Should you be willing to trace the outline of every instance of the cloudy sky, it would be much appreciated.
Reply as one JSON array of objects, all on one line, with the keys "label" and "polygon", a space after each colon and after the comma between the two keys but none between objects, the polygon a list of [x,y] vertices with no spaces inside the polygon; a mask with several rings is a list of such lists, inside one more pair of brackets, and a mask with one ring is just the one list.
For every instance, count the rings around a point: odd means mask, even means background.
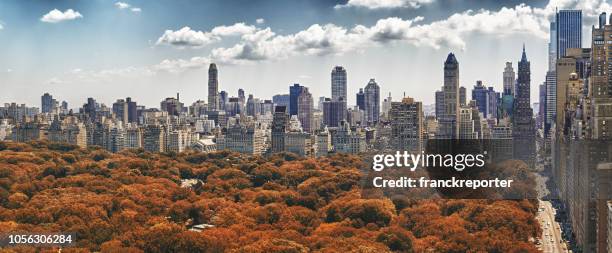
[{"label": "cloudy sky", "polygon": [[69,101],[71,109],[81,106],[89,96],[109,105],[118,98],[130,96],[141,104],[157,107],[162,99],[180,92],[182,101],[188,104],[207,97],[206,81],[208,64],[215,61],[219,67],[220,88],[235,96],[239,87],[259,98],[270,99],[274,94],[287,93],[290,84],[299,83],[309,87],[315,97],[330,96],[330,72],[334,65],[343,65],[348,71],[349,103],[354,104],[354,94],[372,78],[376,79],[385,95],[390,92],[396,101],[405,93],[427,104],[433,103],[435,90],[439,89],[443,81],[442,64],[449,52],[456,53],[460,66],[460,83],[470,89],[479,79],[501,91],[502,73],[506,61],[512,61],[515,68],[525,42],[532,69],[532,99],[537,99],[537,86],[543,82],[547,65],[548,24],[556,9],[583,9],[583,47],[590,44],[590,28],[601,11],[612,12],[611,4],[604,0],[497,1],[451,0],[273,0],[259,1],[247,0],[169,1],[131,0],[115,1],[99,0],[35,1],[5,0],[0,2],[0,103],[15,102],[39,106],[41,93],[50,92],[56,99]]}]

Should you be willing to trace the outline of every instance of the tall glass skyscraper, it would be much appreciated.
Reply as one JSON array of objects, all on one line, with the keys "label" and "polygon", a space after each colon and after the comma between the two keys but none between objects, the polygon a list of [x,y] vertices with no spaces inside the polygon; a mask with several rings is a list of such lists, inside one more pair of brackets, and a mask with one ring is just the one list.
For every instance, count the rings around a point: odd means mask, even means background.
[{"label": "tall glass skyscraper", "polygon": [[582,34],[582,10],[561,10],[556,13],[556,33],[557,37],[556,42],[556,49],[557,59],[558,59],[566,55],[566,48],[581,48]]},{"label": "tall glass skyscraper", "polygon": [[345,102],[347,99],[347,73],[345,68],[341,66],[335,66],[331,73],[331,85],[332,101],[338,101],[341,97]]},{"label": "tall glass skyscraper", "polygon": [[290,116],[297,115],[298,113],[298,97],[304,87],[299,84],[295,84],[292,86],[290,86],[290,93],[289,95],[290,99],[289,104],[289,114]]}]

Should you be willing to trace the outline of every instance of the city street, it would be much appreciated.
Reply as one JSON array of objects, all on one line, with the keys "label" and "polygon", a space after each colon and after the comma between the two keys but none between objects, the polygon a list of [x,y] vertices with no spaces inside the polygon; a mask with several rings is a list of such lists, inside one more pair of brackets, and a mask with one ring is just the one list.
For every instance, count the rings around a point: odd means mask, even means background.
[{"label": "city street", "polygon": [[537,219],[540,223],[542,228],[542,235],[539,240],[541,244],[537,247],[546,253],[560,253],[569,252],[566,245],[562,241],[561,231],[558,223],[554,219],[555,215],[555,211],[550,202],[546,201],[540,200],[539,209]]}]

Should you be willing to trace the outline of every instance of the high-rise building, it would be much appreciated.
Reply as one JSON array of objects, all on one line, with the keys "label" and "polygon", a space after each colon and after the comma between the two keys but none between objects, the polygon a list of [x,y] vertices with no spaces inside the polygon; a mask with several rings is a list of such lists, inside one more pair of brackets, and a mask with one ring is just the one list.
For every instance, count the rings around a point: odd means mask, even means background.
[{"label": "high-rise building", "polygon": [[272,124],[271,129],[271,149],[272,153],[283,152],[285,149],[284,145],[285,141],[285,134],[288,129],[289,125],[289,116],[288,111],[286,106],[276,106],[274,111]]},{"label": "high-rise building", "polygon": [[166,127],[162,125],[146,125],[143,129],[142,137],[143,141],[143,147],[145,151],[154,152],[165,152],[166,146]]},{"label": "high-rise building", "polygon": [[360,110],[364,110],[365,112],[365,93],[363,92],[363,88],[360,88],[358,93],[356,95],[356,104],[359,108]]},{"label": "high-rise building", "polygon": [[208,100],[209,110],[214,111],[219,110],[219,102],[220,102],[218,90],[218,72],[217,67],[215,63],[211,63],[209,67],[208,74]]},{"label": "high-rise building", "polygon": [[[166,98],[165,100],[160,103],[160,109],[163,111],[168,112],[168,115],[178,116],[179,115],[185,110],[184,107],[183,103],[179,101],[179,98],[178,93],[176,98],[170,97]],[[127,106],[126,104],[126,108],[127,110]]]},{"label": "high-rise building", "polygon": [[518,73],[516,94],[514,102],[513,123],[513,138],[515,145],[514,154],[514,158],[526,162],[528,166],[533,167],[535,160],[535,123],[533,117],[533,112],[530,101],[530,63],[527,59],[524,45],[521,59],[518,63]]},{"label": "high-rise building", "polygon": [[260,99],[256,98],[254,98],[252,94],[249,94],[248,98],[246,102],[246,115],[249,116],[256,116],[261,114],[261,105],[260,107],[261,102]]},{"label": "high-rise building", "polygon": [[582,10],[561,10],[556,13],[555,25],[556,23],[556,32],[557,36],[556,43],[557,50],[556,51],[557,55],[557,59],[566,56],[566,50],[569,48],[582,48]]},{"label": "high-rise building", "polygon": [[223,91],[219,92],[219,101],[218,110],[224,111],[226,110],[226,106],[229,101],[229,93],[226,91]]},{"label": "high-rise building", "polygon": [[439,124],[438,138],[443,139],[454,139],[458,138],[458,134],[459,128],[458,124],[459,108],[459,64],[454,54],[450,52],[444,64],[444,85],[442,86],[444,111],[442,115],[438,118]]},{"label": "high-rise building", "polygon": [[549,34],[548,53],[548,71],[555,71],[556,66],[557,52],[557,23],[553,21],[554,22],[550,22]]},{"label": "high-rise building", "polygon": [[590,124],[592,129],[592,138],[606,140],[612,139],[612,128],[610,127],[612,120],[612,61],[609,56],[612,55],[612,49],[610,46],[612,43],[612,22],[606,25],[606,14],[602,13],[599,20],[599,25],[597,28],[593,27],[591,51],[592,51],[591,79],[588,92],[592,99],[592,110],[593,112]]},{"label": "high-rise building", "polygon": [[340,100],[341,101],[333,101],[329,98],[325,98],[327,99],[323,102],[323,124],[328,127],[338,127],[341,121],[346,118],[346,114],[345,105],[344,101]]},{"label": "high-rise building", "polygon": [[[556,68],[555,66],[555,71],[547,71],[546,76],[546,99],[544,125],[544,132],[548,140],[550,129],[556,120],[557,91],[556,90],[557,84]],[[555,59],[555,65],[556,63],[556,57]]]},{"label": "high-rise building", "polygon": [[506,62],[506,65],[504,69],[503,76],[503,94],[506,95],[510,95],[514,96],[515,88],[515,73],[511,62]]},{"label": "high-rise building", "polygon": [[400,102],[392,102],[390,111],[389,112],[389,120],[391,124],[391,147],[397,150],[406,150],[415,153],[420,153],[423,149],[423,135],[424,131],[423,126],[423,119],[422,102],[417,102],[412,98],[406,97]]},{"label": "high-rise building", "polygon": [[538,129],[544,129],[544,123],[546,112],[546,81],[539,86],[539,98],[538,111],[536,123]]},{"label": "high-rise building", "polygon": [[127,118],[127,122],[132,123],[136,123],[138,122],[137,103],[134,101],[129,97],[128,98],[127,96],[126,101],[128,108],[127,112],[128,116]]},{"label": "high-rise building", "polygon": [[129,117],[129,107],[127,102],[123,99],[119,99],[114,103],[113,103],[112,107],[113,115],[114,113],[116,119],[121,121],[124,125],[125,124],[129,123],[128,119]]},{"label": "high-rise building", "polygon": [[461,86],[460,88],[459,86],[459,102],[460,106],[463,105],[467,105],[467,92],[465,87]]},{"label": "high-rise building", "polygon": [[365,99],[364,97],[365,111],[365,116],[366,116],[365,120],[366,125],[375,125],[379,121],[380,109],[380,88],[374,79],[370,79],[370,80],[364,89]]},{"label": "high-rise building", "polygon": [[[389,93],[388,97],[384,99],[383,98],[382,105],[381,118],[385,120],[388,120],[389,118],[389,112],[391,108],[392,100],[391,93]],[[353,125],[352,122],[351,125]]]},{"label": "high-rise building", "polygon": [[290,86],[289,101],[289,112],[290,116],[297,115],[298,107],[298,97],[304,87],[297,83],[292,86]]},{"label": "high-rise building", "polygon": [[290,95],[288,94],[277,94],[272,97],[272,102],[273,102],[275,106],[285,106],[287,109],[287,113],[288,111],[288,110],[290,102]]},{"label": "high-rise building", "polygon": [[576,74],[576,59],[572,57],[562,57],[557,60],[556,73],[556,88],[555,123],[556,127],[555,127],[557,134],[564,133],[564,129],[566,128],[565,119],[565,111],[567,99],[567,89],[571,74]]},{"label": "high-rise building", "polygon": [[435,115],[437,120],[439,120],[441,118],[445,111],[444,98],[444,92],[442,91],[436,91],[435,94]]},{"label": "high-rise building", "polygon": [[44,113],[53,113],[55,110],[57,106],[57,101],[48,93],[44,93],[42,97],[41,95],[41,112]]},{"label": "high-rise building", "polygon": [[346,103],[347,99],[347,74],[346,69],[341,66],[335,66],[331,73],[331,85],[332,101],[338,101],[341,97]]},{"label": "high-rise building", "polygon": [[[298,103],[297,104],[298,110],[297,115],[302,127],[305,132],[310,133],[314,130],[312,123],[313,103],[313,98],[307,87],[303,87],[297,99]],[[339,101],[343,101],[341,97]]]},{"label": "high-rise building", "polygon": [[232,117],[237,115],[241,115],[243,113],[243,109],[241,105],[240,98],[238,97],[230,97],[227,103],[226,102],[225,111],[226,111],[228,116]]}]

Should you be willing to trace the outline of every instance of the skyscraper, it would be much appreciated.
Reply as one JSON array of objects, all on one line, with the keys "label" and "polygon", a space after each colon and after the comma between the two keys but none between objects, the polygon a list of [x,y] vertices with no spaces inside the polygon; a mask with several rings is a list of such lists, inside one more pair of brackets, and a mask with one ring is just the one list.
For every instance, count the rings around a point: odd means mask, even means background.
[{"label": "skyscraper", "polygon": [[598,28],[593,27],[592,36],[592,40],[591,51],[592,49],[591,81],[589,89],[589,94],[592,98],[593,115],[591,119],[592,137],[594,139],[608,140],[612,139],[612,130],[610,127],[612,119],[612,59],[608,56],[612,55],[612,49],[610,46],[612,43],[612,22],[606,25],[606,14],[602,13],[599,20],[599,24]]},{"label": "skyscraper", "polygon": [[533,116],[533,111],[530,102],[530,63],[527,59],[524,44],[523,46],[522,56],[518,64],[518,74],[516,94],[514,102],[513,125],[514,154],[514,158],[526,162],[528,166],[533,167],[535,160],[535,126]]},{"label": "skyscraper", "polygon": [[313,129],[312,121],[313,105],[313,100],[312,95],[309,91],[307,87],[303,87],[303,88],[298,96],[298,111],[297,115],[303,129],[303,131],[310,133]]},{"label": "skyscraper", "polygon": [[274,110],[273,119],[271,128],[271,149],[272,153],[283,152],[285,148],[284,146],[285,140],[285,134],[288,129],[289,125],[289,118],[288,111],[286,106],[276,106]]},{"label": "skyscraper", "polygon": [[331,86],[332,100],[334,101],[338,101],[341,97],[346,103],[347,99],[347,73],[345,69],[341,66],[335,66],[332,71],[331,74]]},{"label": "skyscraper", "polygon": [[467,105],[467,91],[465,87],[461,86],[460,88],[459,86],[459,104],[462,105]]},{"label": "skyscraper", "polygon": [[514,96],[515,87],[515,73],[511,62],[506,62],[506,65],[504,69],[503,76],[503,94],[506,95],[510,95]]},{"label": "skyscraper", "polygon": [[370,79],[370,80],[364,89],[365,97],[364,96],[365,112],[365,116],[366,116],[365,120],[367,125],[375,125],[379,121],[380,109],[380,86],[376,83],[374,79]]},{"label": "skyscraper", "polygon": [[341,100],[339,101],[333,101],[329,98],[326,98],[322,105],[323,105],[323,124],[329,127],[338,127],[345,117],[346,118],[345,102]]},{"label": "skyscraper", "polygon": [[552,22],[550,23],[549,34],[548,55],[549,59],[548,60],[548,71],[553,71],[555,70],[557,55],[557,24],[556,22]]},{"label": "skyscraper", "polygon": [[[549,137],[549,132],[552,125],[555,120],[556,110],[556,70],[554,71],[548,71],[546,74],[546,81],[545,79],[546,87],[546,98],[544,124],[544,128],[545,136]],[[555,63],[556,65],[556,58]]]},{"label": "skyscraper", "polygon": [[211,63],[209,67],[208,74],[208,103],[209,109],[210,111],[214,111],[219,110],[219,106],[218,75],[218,71],[215,63]]},{"label": "skyscraper", "polygon": [[53,101],[53,97],[48,93],[44,93],[42,97],[41,95],[41,112],[44,113],[49,113],[52,111]]},{"label": "skyscraper", "polygon": [[133,123],[138,122],[137,103],[134,101],[132,101],[131,97],[127,97],[126,100],[126,102],[128,106],[128,122],[126,123]]},{"label": "skyscraper", "polygon": [[363,92],[363,88],[360,88],[358,93],[356,95],[356,104],[360,110],[364,110],[365,112],[365,93]]},{"label": "skyscraper", "polygon": [[290,116],[297,115],[298,107],[298,97],[304,87],[297,83],[292,86],[290,86],[289,101],[289,112]]},{"label": "skyscraper", "polygon": [[121,121],[123,124],[127,124],[129,119],[129,107],[127,102],[123,99],[119,99],[114,103],[113,103],[112,107],[113,115],[114,113],[116,119]]},{"label": "skyscraper", "polygon": [[566,50],[569,48],[582,48],[581,40],[582,41],[582,10],[561,10],[556,13],[556,17],[555,21],[556,25],[556,32],[557,36],[556,43],[556,48],[557,59],[566,56]]},{"label": "skyscraper", "polygon": [[414,101],[414,99],[409,97],[404,97],[401,102],[392,102],[390,111],[389,112],[389,117],[391,124],[391,143],[393,148],[397,150],[405,150],[417,153],[422,152],[423,136],[423,118],[422,103]]},{"label": "skyscraper", "polygon": [[458,133],[459,127],[458,123],[459,109],[459,64],[454,54],[453,53],[449,53],[445,62],[444,63],[444,84],[442,88],[444,111],[439,120],[439,125],[438,138],[445,139],[454,139],[458,138]]}]

